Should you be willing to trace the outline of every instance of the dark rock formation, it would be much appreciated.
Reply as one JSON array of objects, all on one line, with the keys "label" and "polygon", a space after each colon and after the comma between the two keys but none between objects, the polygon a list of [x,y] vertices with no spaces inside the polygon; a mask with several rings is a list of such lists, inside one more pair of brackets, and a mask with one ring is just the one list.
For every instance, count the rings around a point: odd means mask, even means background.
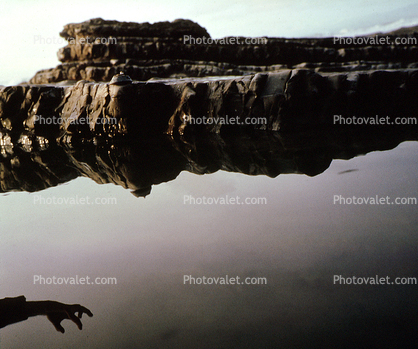
[{"label": "dark rock formation", "polygon": [[[61,35],[69,41],[69,46],[60,51],[60,59],[65,63],[51,71],[37,74],[31,82],[57,82],[63,80],[85,78],[72,85],[23,85],[0,88],[0,117],[1,191],[18,190],[36,191],[73,179],[80,175],[87,176],[99,183],[114,183],[129,188],[138,196],[148,194],[153,184],[173,179],[184,169],[197,173],[209,173],[221,169],[254,175],[263,174],[274,177],[281,173],[301,173],[315,175],[325,170],[334,158],[347,158],[369,151],[394,147],[403,140],[418,140],[418,71],[416,61],[417,46],[358,46],[331,43],[332,39],[268,39],[264,45],[235,45],[224,43],[212,43],[204,45],[185,45],[184,35],[203,38],[210,38],[205,29],[190,21],[179,20],[172,23],[140,24],[95,19],[84,23],[67,25]],[[243,76],[167,79],[161,78],[173,75],[227,75],[236,73]],[[113,46],[96,41],[102,37],[109,39],[114,36],[119,41]],[[353,124],[353,118],[362,118],[363,125]],[[408,124],[396,124],[398,119],[406,120]],[[86,80],[109,81],[111,83],[97,83]],[[158,76],[145,82],[136,80]]]},{"label": "dark rock formation", "polygon": [[[98,183],[113,183],[129,189],[137,196],[149,195],[152,185],[174,179],[183,169],[199,174],[215,172],[219,169],[253,175],[266,175],[274,177],[282,173],[302,173],[313,176],[323,172],[335,158],[346,159],[375,150],[391,149],[405,140],[418,140],[418,70],[405,71],[320,74],[307,70],[288,70],[280,73],[262,74],[226,79],[190,79],[132,83],[126,78],[119,84],[97,84],[81,81],[71,87],[37,86],[23,85],[0,89],[0,156],[1,192],[15,190],[38,191],[81,176],[89,177]],[[415,118],[415,125],[341,125],[333,122],[336,114],[346,117],[352,116],[374,118],[378,113],[382,116]],[[239,124],[247,118],[256,119],[256,124]],[[197,122],[205,117],[206,123]]]},{"label": "dark rock formation", "polygon": [[195,37],[209,37],[208,32],[196,23],[189,20],[179,19],[172,22],[160,22],[152,24],[148,23],[125,22],[121,22],[113,20],[104,20],[100,18],[96,18],[77,24],[69,24],[65,25],[63,31],[59,34],[68,41],[74,39],[77,41],[82,38],[88,39],[90,42],[94,42],[98,39],[105,37],[130,38],[140,37],[157,38],[171,38],[176,39],[183,38],[184,35],[191,35]]},{"label": "dark rock formation", "polygon": [[29,81],[34,84],[44,84],[65,81],[69,83],[80,80],[99,81],[105,82],[121,71],[131,76],[135,80],[143,81],[155,77],[174,77],[242,75],[296,68],[312,69],[318,71],[338,71],[355,70],[416,68],[418,53],[418,33],[408,33],[408,38],[416,40],[394,45],[397,35],[381,36],[382,42],[377,42],[375,37],[363,37],[360,44],[349,43],[332,38],[312,39],[254,38],[225,38],[213,40],[204,28],[189,20],[177,20],[173,22],[147,23],[133,23],[103,20],[99,18],[80,23],[66,25],[60,35],[68,41],[68,45],[58,51],[58,58],[63,63],[55,68],[40,71]]},{"label": "dark rock formation", "polygon": [[30,138],[27,133],[46,138],[51,142],[58,138],[64,143],[101,137],[110,138],[121,136],[135,138],[152,138],[165,132],[175,137],[189,134],[216,133],[247,133],[256,130],[276,131],[312,129],[320,127],[337,128],[335,117],[388,118],[390,126],[399,118],[415,118],[415,127],[418,114],[418,70],[376,71],[345,73],[316,73],[310,70],[297,69],[265,74],[250,75],[236,78],[212,79],[155,80],[145,83],[128,81],[122,84],[98,84],[80,81],[75,85],[67,87],[22,85],[0,89],[0,112],[1,130],[7,132],[13,143],[18,142],[22,135]]}]

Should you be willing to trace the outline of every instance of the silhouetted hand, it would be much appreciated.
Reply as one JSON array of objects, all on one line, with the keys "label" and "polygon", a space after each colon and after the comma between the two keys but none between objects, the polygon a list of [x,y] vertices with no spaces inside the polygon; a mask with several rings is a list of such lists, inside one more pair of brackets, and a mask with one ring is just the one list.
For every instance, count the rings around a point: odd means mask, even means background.
[{"label": "silhouetted hand", "polygon": [[69,319],[75,323],[80,330],[82,329],[81,319],[84,312],[90,317],[94,316],[90,310],[79,304],[66,304],[54,301],[33,301],[31,302],[26,302],[26,306],[29,312],[29,316],[40,315],[46,315],[48,319],[54,326],[57,331],[64,333],[65,331],[61,324],[64,319]]},{"label": "silhouetted hand", "polygon": [[[57,302],[52,302],[51,307],[46,311],[46,315],[48,319],[54,326],[57,331],[64,333],[65,329],[61,325],[62,320],[69,319],[75,323],[80,330],[82,329],[82,325],[81,320],[83,313],[85,313],[90,317],[94,316],[93,315],[90,310],[78,304],[69,305]],[[77,316],[74,314],[78,313]]]},{"label": "silhouetted hand", "polygon": [[81,319],[84,312],[90,317],[94,316],[90,310],[79,304],[66,304],[55,301],[45,300],[47,301],[26,301],[25,297],[22,295],[17,297],[8,297],[0,300],[0,329],[11,324],[22,321],[34,316],[43,315],[47,316],[48,320],[52,323],[57,331],[64,333],[65,331],[61,324],[62,320],[69,319],[75,323],[80,330],[82,329]]}]

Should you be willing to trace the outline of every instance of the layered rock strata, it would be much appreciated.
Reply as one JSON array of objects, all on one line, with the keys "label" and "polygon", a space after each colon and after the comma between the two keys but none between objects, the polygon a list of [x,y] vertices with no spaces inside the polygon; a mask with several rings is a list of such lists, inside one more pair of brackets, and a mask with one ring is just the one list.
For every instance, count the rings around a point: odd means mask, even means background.
[{"label": "layered rock strata", "polygon": [[[209,37],[205,29],[190,21],[180,21],[151,24],[122,23],[97,19],[79,24],[68,25],[61,34],[72,45],[60,51],[60,58],[64,63],[56,69],[39,74],[31,81],[46,83],[85,78],[72,85],[59,84],[51,85],[22,84],[18,86],[0,87],[0,182],[2,191],[19,190],[38,191],[81,176],[90,177],[98,183],[114,183],[130,189],[138,196],[148,195],[152,185],[173,179],[183,170],[199,173],[210,173],[220,169],[254,175],[262,174],[274,177],[282,173],[300,173],[315,175],[324,171],[334,158],[349,158],[369,151],[389,149],[406,140],[418,140],[418,72],[414,53],[417,46],[393,47],[330,47],[330,39],[269,39],[265,46],[217,44],[186,46],[183,39],[186,35],[202,38]],[[114,36],[120,40],[114,48],[96,41],[101,37],[110,38]],[[163,78],[174,75],[218,75],[217,77]],[[78,46],[82,38],[89,42]],[[242,76],[223,76],[237,73]],[[154,77],[146,81],[134,81]],[[133,81],[126,73],[132,74]]]},{"label": "layered rock strata", "polygon": [[231,37],[214,40],[204,28],[189,20],[177,20],[173,22],[145,23],[140,24],[128,22],[108,21],[98,18],[80,23],[66,25],[60,35],[68,41],[68,45],[59,50],[58,57],[62,63],[55,68],[40,71],[29,81],[34,84],[55,83],[65,81],[69,83],[80,80],[99,81],[105,82],[121,71],[131,76],[135,80],[143,81],[155,77],[191,77],[237,75],[251,74],[289,69],[305,68],[317,71],[344,71],[351,70],[416,68],[418,53],[418,33],[382,35],[378,37],[359,37],[356,42],[333,38],[310,39],[260,38]]}]

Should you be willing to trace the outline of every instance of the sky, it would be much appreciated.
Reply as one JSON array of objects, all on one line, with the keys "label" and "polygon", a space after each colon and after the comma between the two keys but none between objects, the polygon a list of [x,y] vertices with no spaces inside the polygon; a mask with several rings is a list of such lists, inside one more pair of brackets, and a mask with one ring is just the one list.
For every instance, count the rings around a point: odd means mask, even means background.
[{"label": "sky", "polygon": [[99,17],[110,20],[145,22],[171,21],[180,18],[193,20],[206,28],[212,38],[220,38],[226,36],[241,36],[302,37],[347,36],[383,32],[418,24],[418,3],[414,0],[391,1],[387,0],[342,0],[338,1],[322,0],[262,0],[256,2],[252,0],[233,1],[202,1],[180,0],[146,1],[128,0],[121,2],[106,0],[81,1],[77,0],[64,4],[53,0],[37,1],[22,0],[12,1],[2,0],[0,7],[0,85],[10,85],[29,80],[39,70],[54,67],[59,64],[56,54],[59,48],[65,46],[65,41],[58,36],[65,24],[82,22],[89,19]]}]

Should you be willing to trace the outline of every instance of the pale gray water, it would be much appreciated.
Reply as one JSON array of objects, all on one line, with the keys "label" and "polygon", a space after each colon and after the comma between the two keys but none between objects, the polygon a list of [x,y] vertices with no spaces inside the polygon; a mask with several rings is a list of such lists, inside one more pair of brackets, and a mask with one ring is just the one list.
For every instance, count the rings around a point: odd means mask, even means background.
[{"label": "pale gray water", "polygon": [[[359,337],[363,343],[383,343],[382,347],[394,347],[390,340],[401,342],[416,333],[418,285],[361,286],[333,284],[333,275],[362,276],[418,277],[417,205],[333,205],[334,195],[365,197],[369,196],[418,197],[417,162],[418,142],[404,142],[394,150],[372,153],[346,161],[334,160],[328,170],[315,177],[292,174],[270,178],[263,176],[254,177],[220,171],[203,177],[183,171],[174,181],[154,186],[148,198],[136,198],[127,190],[111,184],[98,185],[88,178],[79,178],[63,185],[35,193],[9,193],[0,195],[0,223],[1,229],[0,268],[2,297],[24,295],[29,300],[51,299],[67,303],[80,303],[93,311],[94,318],[83,317],[84,328],[81,332],[69,321],[64,321],[65,334],[59,334],[45,318],[38,317],[1,329],[1,348],[322,348],[349,345]],[[117,277],[117,285],[33,285],[33,275],[65,277],[80,276]],[[267,285],[188,285],[183,283],[183,275],[216,277],[231,276],[267,277]],[[184,205],[184,195],[214,197],[232,196],[266,198],[268,204],[252,205]],[[49,198],[117,198],[115,205],[47,204]],[[42,195],[46,204],[36,204]]]}]

